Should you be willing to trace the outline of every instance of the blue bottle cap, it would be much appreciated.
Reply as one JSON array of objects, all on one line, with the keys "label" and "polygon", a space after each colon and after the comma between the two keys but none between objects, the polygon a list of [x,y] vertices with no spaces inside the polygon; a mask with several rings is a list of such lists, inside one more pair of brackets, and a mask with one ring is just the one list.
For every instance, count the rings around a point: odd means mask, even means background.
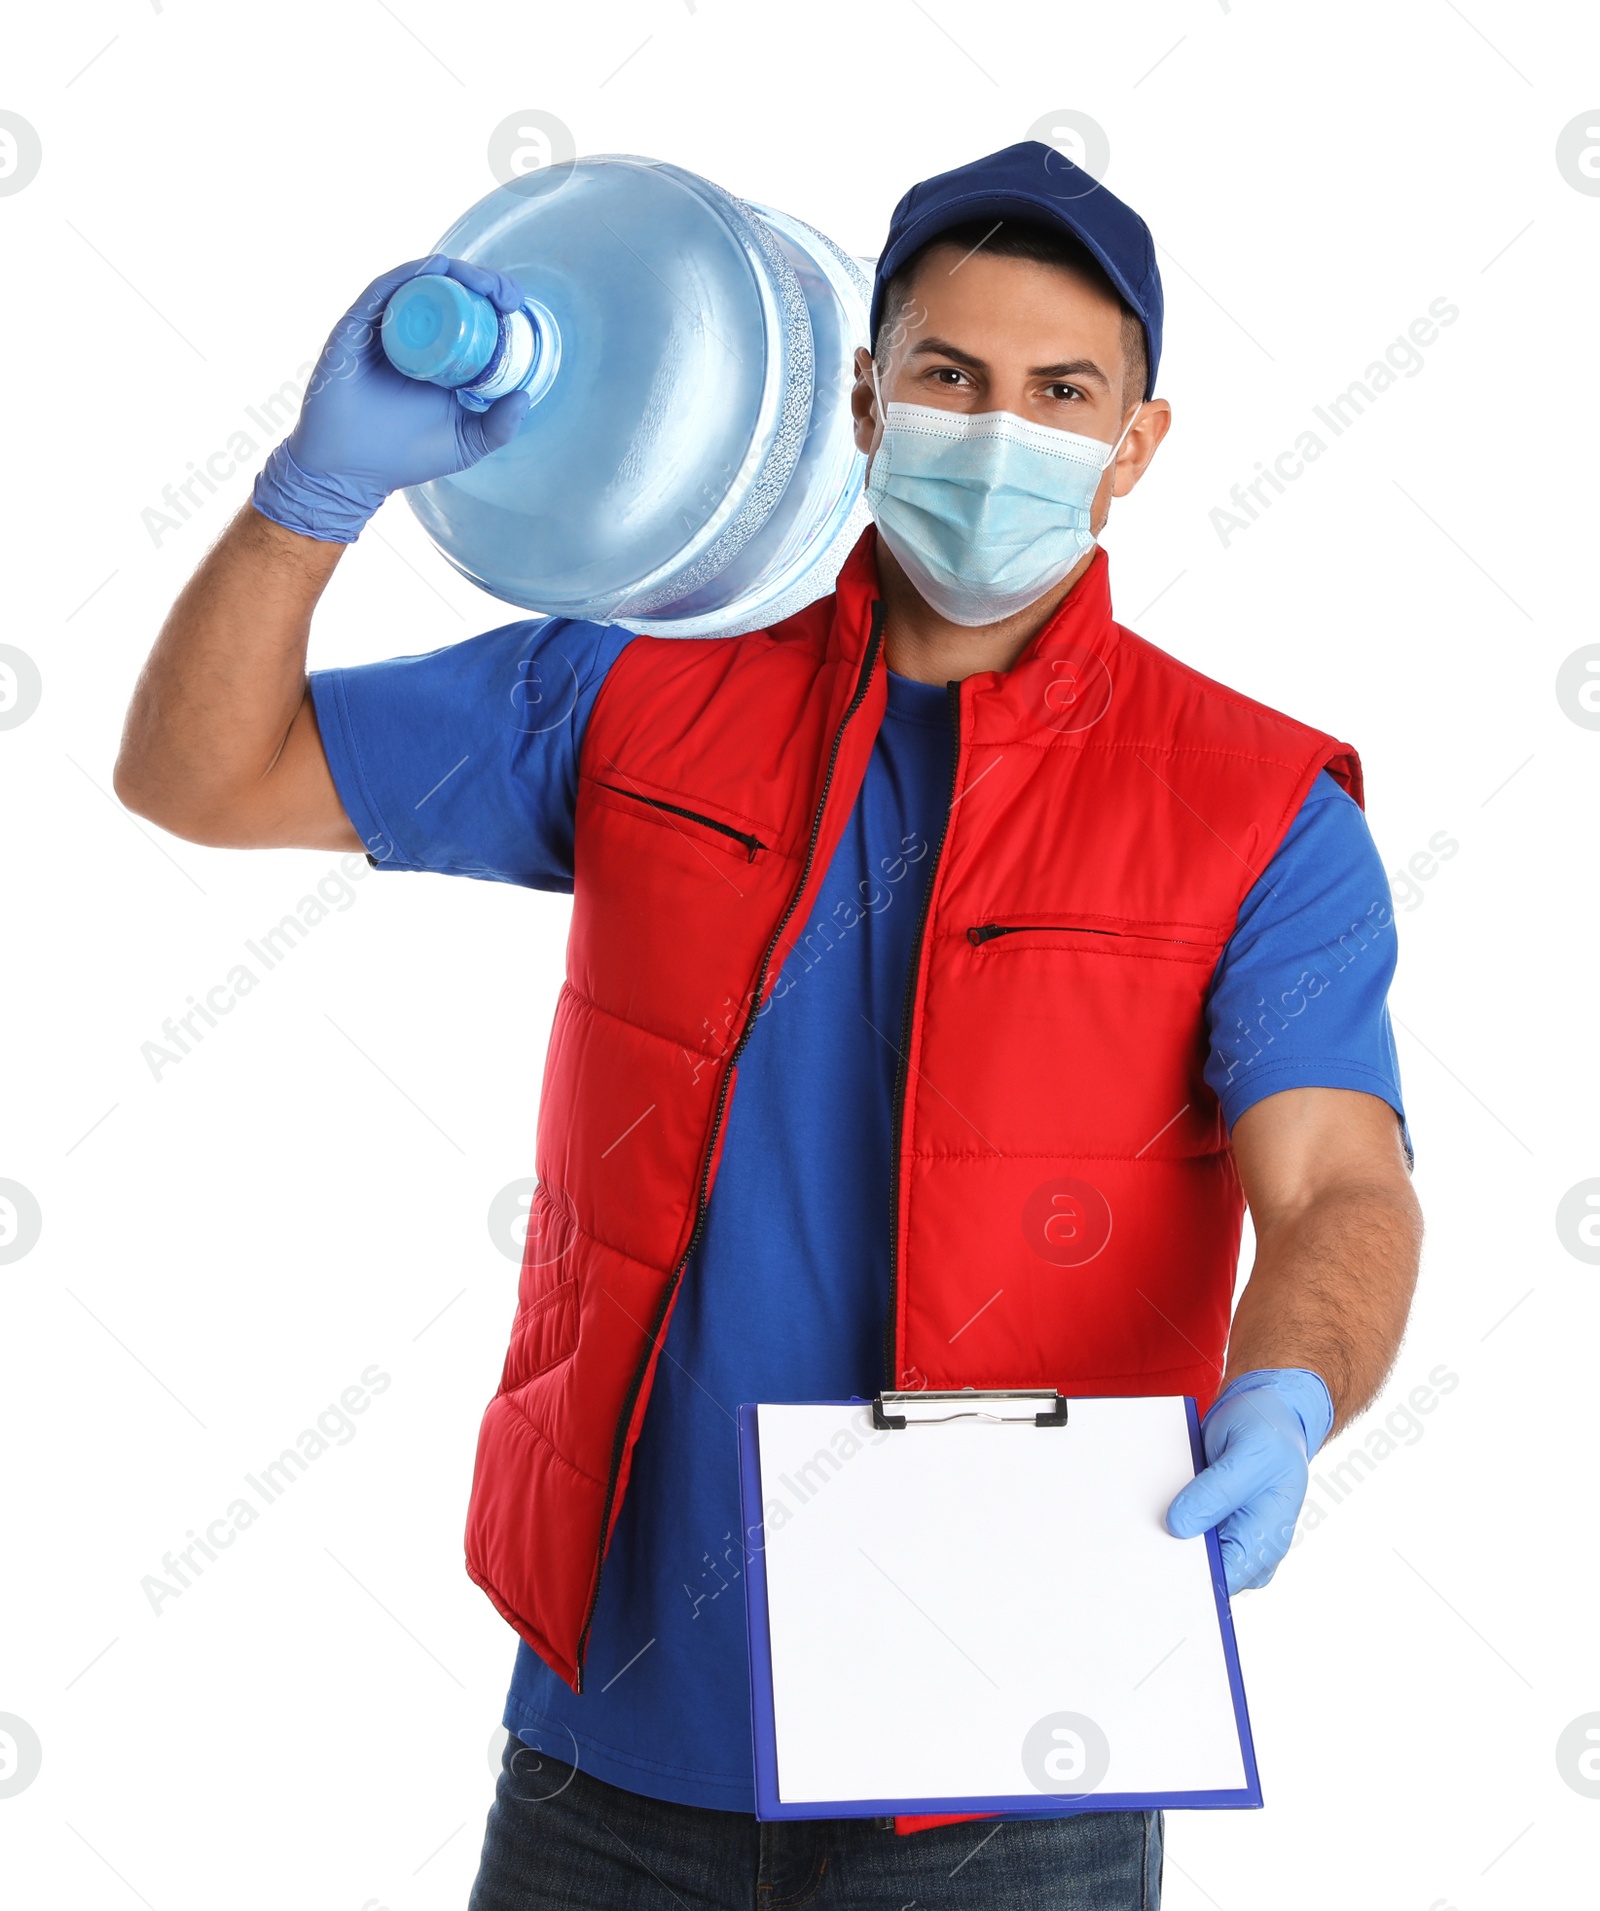
[{"label": "blue bottle cap", "polygon": [[382,322],[382,344],[389,361],[406,376],[448,388],[464,386],[482,371],[493,355],[499,338],[499,317],[492,303],[448,276],[428,274],[409,280],[390,297]]}]

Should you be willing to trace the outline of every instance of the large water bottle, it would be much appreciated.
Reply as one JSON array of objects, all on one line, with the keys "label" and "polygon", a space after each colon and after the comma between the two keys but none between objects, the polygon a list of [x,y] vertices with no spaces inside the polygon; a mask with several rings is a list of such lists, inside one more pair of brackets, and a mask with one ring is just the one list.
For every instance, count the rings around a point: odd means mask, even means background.
[{"label": "large water bottle", "polygon": [[383,318],[384,350],[402,372],[456,389],[459,402],[479,409],[509,390],[527,387],[535,401],[516,439],[468,471],[408,490],[411,506],[447,560],[487,592],[529,610],[589,618],[659,635],[728,635],[776,622],[826,592],[865,522],[864,461],[853,447],[849,402],[854,347],[867,343],[868,284],[859,266],[821,233],[784,213],[742,201],[685,169],[641,158],[601,155],[525,176],[491,192],[443,235],[435,250],[513,275],[529,302],[508,320],[452,280],[423,276],[397,291]]}]

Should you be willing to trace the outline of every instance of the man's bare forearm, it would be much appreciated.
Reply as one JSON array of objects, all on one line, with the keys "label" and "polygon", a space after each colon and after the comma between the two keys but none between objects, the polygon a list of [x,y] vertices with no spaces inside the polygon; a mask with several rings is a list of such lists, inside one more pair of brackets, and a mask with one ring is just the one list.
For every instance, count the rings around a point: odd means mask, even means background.
[{"label": "man's bare forearm", "polygon": [[354,842],[340,810],[325,814],[331,789],[309,791],[314,820],[298,816],[309,800],[300,776],[277,776],[288,748],[298,755],[307,726],[315,727],[306,700],[306,656],[313,611],[345,547],[292,533],[246,505],[223,533],[173,605],[141,676],[127,718],[115,776],[116,793],[130,807],[176,833],[203,842],[246,846],[265,841]]},{"label": "man's bare forearm", "polygon": [[1333,1399],[1336,1431],[1368,1406],[1390,1370],[1402,1338],[1417,1275],[1422,1234],[1422,1214],[1408,1183],[1390,1177],[1331,1185],[1300,1208],[1258,1228],[1256,1261],[1234,1318],[1225,1381],[1260,1368],[1306,1367],[1322,1376]]}]

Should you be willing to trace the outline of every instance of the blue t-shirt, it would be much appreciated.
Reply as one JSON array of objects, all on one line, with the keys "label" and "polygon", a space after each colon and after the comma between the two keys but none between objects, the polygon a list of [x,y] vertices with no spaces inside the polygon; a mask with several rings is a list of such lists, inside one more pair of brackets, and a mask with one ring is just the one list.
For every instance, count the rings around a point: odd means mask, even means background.
[{"label": "blue t-shirt", "polygon": [[[886,715],[859,794],[814,906],[815,934],[802,931],[742,1056],[705,1229],[679,1290],[602,1581],[580,1698],[521,1645],[503,1721],[518,1737],[615,1785],[684,1804],[754,1810],[735,1414],[740,1403],[868,1396],[879,1386],[887,1302],[892,1101],[907,964],[948,796],[951,741],[946,691],[890,674]],[[570,891],[578,747],[599,686],[629,636],[615,629],[553,620],[512,625],[428,656],[313,675],[315,704],[333,777],[353,823],[382,866],[470,875]],[[1360,1089],[1386,1100],[1405,1121],[1385,999],[1396,955],[1388,885],[1359,807],[1323,774],[1242,909],[1211,986],[1207,1074],[1230,1124],[1262,1097],[1298,1085]],[[863,1018],[892,1040],[863,1040]]]}]

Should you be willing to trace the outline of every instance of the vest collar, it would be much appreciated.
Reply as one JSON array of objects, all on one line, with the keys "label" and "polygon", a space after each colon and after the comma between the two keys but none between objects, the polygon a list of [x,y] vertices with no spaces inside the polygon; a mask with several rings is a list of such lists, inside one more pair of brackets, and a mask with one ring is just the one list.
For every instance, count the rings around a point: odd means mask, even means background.
[{"label": "vest collar", "polygon": [[876,563],[876,528],[869,522],[841,568],[835,585],[829,643],[829,653],[847,663],[858,664],[864,655],[870,637],[873,606],[882,598]]},{"label": "vest collar", "polygon": [[1088,568],[1009,670],[980,672],[963,681],[961,693],[972,742],[988,744],[1024,741],[1078,747],[1111,706],[1120,636],[1112,617],[1108,557],[1102,548],[1095,553]]},{"label": "vest collar", "polygon": [[[989,742],[1053,732],[1066,740],[1088,730],[1109,707],[1119,636],[1112,614],[1107,554],[1100,548],[1083,575],[1008,671],[984,671],[967,678],[962,685],[962,703]],[[881,596],[876,560],[876,529],[869,524],[841,568],[836,585],[829,648],[841,661],[857,664],[864,654],[870,633],[872,606]]]}]

